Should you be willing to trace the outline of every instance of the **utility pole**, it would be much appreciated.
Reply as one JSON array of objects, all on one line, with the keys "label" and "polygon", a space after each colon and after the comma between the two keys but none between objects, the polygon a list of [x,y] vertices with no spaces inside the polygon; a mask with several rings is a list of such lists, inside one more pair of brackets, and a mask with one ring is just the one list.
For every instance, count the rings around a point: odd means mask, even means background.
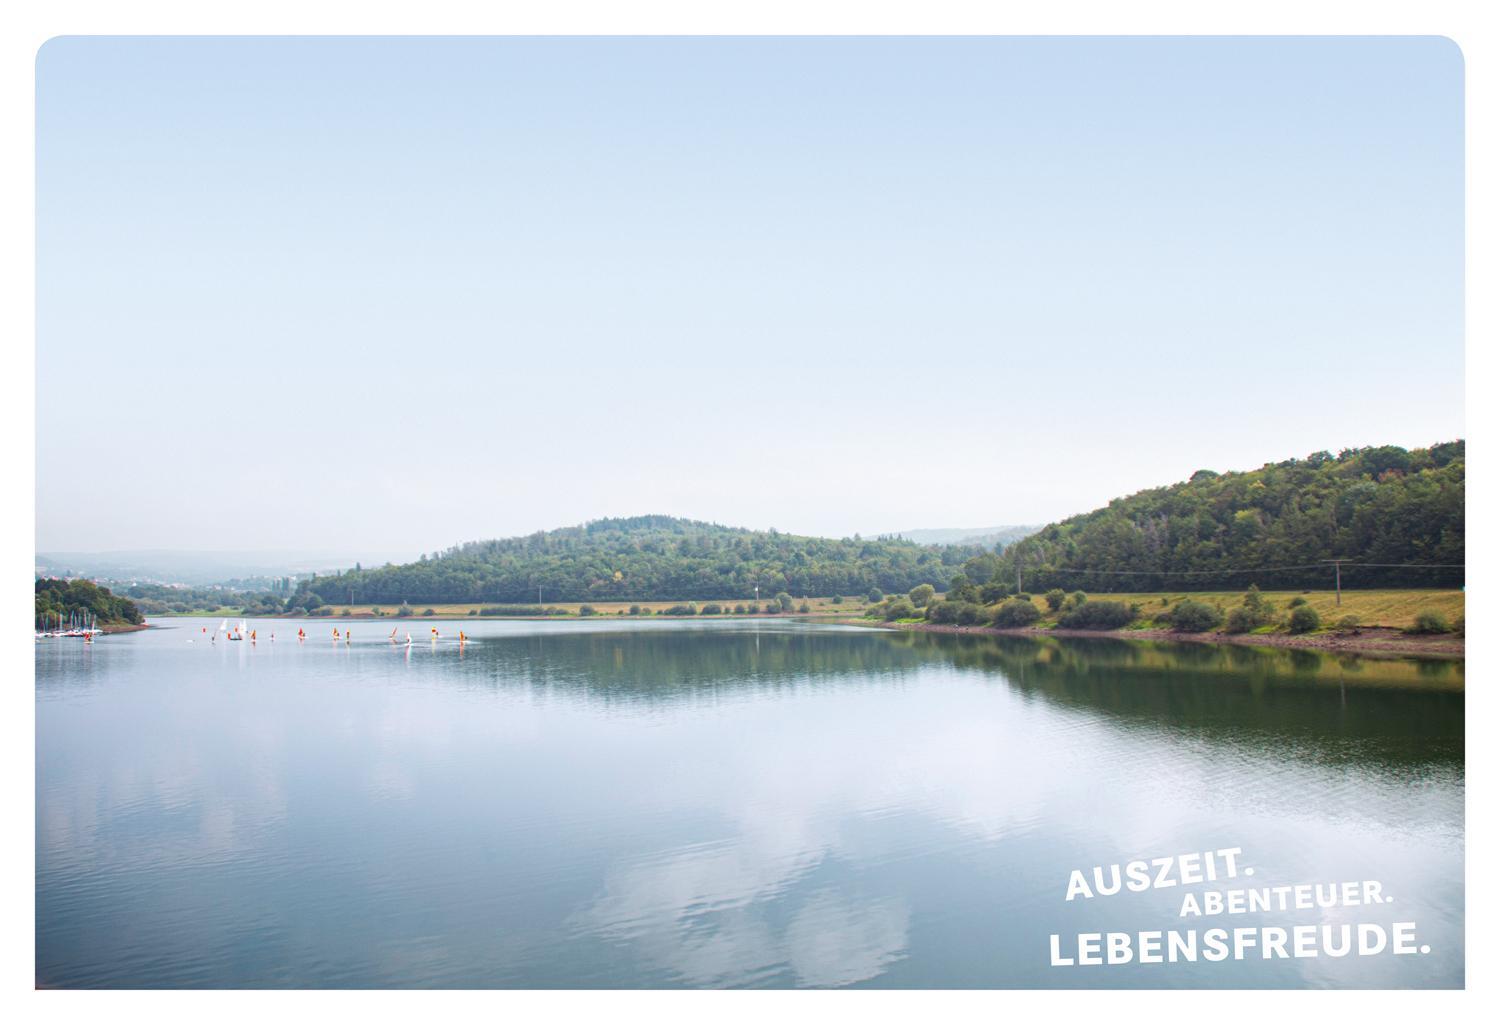
[{"label": "utility pole", "polygon": [[1336,606],[1341,606],[1341,563],[1348,560],[1340,559],[1332,559],[1330,560],[1320,560],[1325,563],[1331,563],[1335,569]]}]

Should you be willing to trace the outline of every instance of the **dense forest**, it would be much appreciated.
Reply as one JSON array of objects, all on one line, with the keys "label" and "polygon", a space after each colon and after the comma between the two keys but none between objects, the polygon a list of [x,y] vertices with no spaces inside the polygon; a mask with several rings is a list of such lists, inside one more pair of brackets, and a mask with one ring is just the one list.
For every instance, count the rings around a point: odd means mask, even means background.
[{"label": "dense forest", "polygon": [[464,544],[413,563],[320,576],[301,582],[287,607],[311,609],[323,604],[378,604],[472,602],[527,602],[752,598],[758,585],[762,598],[781,592],[799,596],[904,591],[923,583],[943,585],[981,548],[961,546],[930,547],[899,539],[830,539],[734,528],[665,516],[601,520],[524,537]]},{"label": "dense forest", "polygon": [[89,614],[96,618],[99,626],[143,623],[142,614],[136,605],[128,599],[114,594],[108,589],[86,580],[36,579],[35,584],[35,626],[40,629],[51,623],[55,624],[59,615],[65,620],[74,613]]},{"label": "dense forest", "polygon": [[1334,571],[1322,561],[1344,558],[1343,587],[1456,587],[1464,584],[1465,443],[1461,440],[1412,450],[1389,446],[1317,453],[1244,472],[1197,471],[1188,481],[1114,500],[1103,508],[1063,520],[1005,548],[998,556],[996,579],[1037,593],[1052,588],[1121,591],[1241,589],[1253,582],[1263,588],[1331,588]]}]

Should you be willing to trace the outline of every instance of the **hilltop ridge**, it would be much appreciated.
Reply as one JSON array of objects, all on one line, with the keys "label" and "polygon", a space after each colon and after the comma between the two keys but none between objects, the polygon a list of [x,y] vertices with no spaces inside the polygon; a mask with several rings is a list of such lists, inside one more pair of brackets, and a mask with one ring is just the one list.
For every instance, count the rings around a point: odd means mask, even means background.
[{"label": "hilltop ridge", "polygon": [[404,565],[352,570],[302,581],[288,605],[310,608],[322,603],[379,604],[462,602],[524,602],[713,599],[772,595],[783,591],[797,596],[865,593],[871,590],[904,591],[923,583],[941,585],[981,547],[949,546],[938,548],[896,538],[823,538],[741,528],[662,515],[603,519],[514,538],[468,542]]}]

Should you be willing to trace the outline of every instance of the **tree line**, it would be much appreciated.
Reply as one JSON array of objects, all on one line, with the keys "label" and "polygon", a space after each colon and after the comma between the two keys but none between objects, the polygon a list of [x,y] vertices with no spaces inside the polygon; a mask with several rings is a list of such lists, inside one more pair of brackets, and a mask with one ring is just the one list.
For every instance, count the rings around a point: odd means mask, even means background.
[{"label": "tree line", "polygon": [[141,612],[132,601],[88,580],[67,580],[51,578],[35,579],[35,626],[39,629],[57,622],[59,615],[65,621],[74,613],[92,616],[99,625],[139,624],[144,621]]},{"label": "tree line", "polygon": [[1455,587],[1464,584],[1464,442],[1460,440],[1412,450],[1388,446],[1321,452],[1243,472],[1198,471],[1186,482],[1143,491],[1052,525],[1005,548],[997,557],[994,579],[1036,592],[1056,588],[1096,591],[1215,590],[1244,588],[1251,581],[1270,589],[1330,588],[1335,581],[1330,559],[1352,560],[1340,573],[1346,588]]},{"label": "tree line", "polygon": [[870,590],[903,591],[922,583],[941,584],[982,549],[975,546],[928,546],[893,538],[820,538],[736,528],[664,516],[605,519],[522,537],[463,544],[404,565],[354,570],[302,580],[286,606],[310,609],[322,604],[515,603],[748,599],[782,593],[803,595],[862,594]]}]

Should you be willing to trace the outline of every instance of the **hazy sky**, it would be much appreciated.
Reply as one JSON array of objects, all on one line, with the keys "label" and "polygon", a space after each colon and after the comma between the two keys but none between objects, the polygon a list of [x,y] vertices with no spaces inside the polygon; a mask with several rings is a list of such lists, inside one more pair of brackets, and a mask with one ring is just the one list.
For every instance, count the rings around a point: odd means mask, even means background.
[{"label": "hazy sky", "polygon": [[655,512],[818,534],[1048,521],[1205,468],[1242,469],[1324,448],[1446,440],[1462,435],[1462,55],[1442,39],[329,40],[61,38],[38,56],[38,548],[286,548],[409,553],[616,515]]}]

